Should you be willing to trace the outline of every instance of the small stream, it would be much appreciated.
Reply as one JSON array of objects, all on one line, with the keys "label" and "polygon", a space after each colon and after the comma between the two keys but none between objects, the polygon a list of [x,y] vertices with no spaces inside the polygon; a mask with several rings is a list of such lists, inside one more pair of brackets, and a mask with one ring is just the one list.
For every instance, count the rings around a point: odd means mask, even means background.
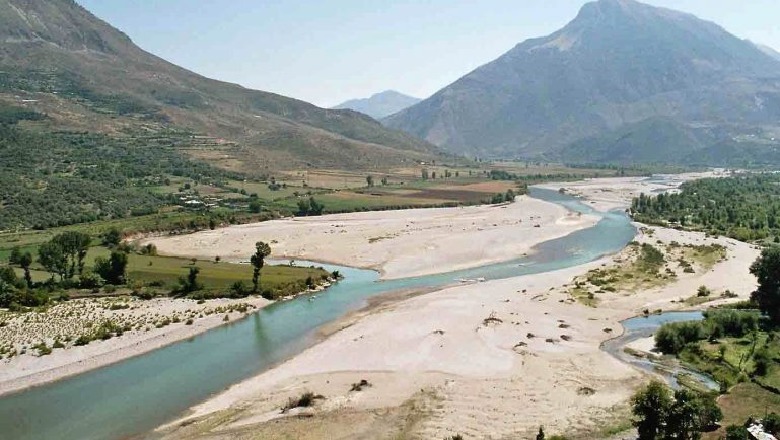
[{"label": "small stream", "polygon": [[620,336],[603,343],[601,348],[621,361],[637,367],[645,371],[661,375],[672,388],[676,389],[681,388],[677,378],[682,374],[688,375],[693,379],[711,390],[719,390],[719,384],[709,376],[679,365],[660,364],[648,358],[635,356],[625,352],[626,345],[638,340],[651,337],[660,326],[666,323],[689,321],[698,321],[703,319],[702,311],[674,311],[657,314],[634,317],[621,322],[625,332]]}]

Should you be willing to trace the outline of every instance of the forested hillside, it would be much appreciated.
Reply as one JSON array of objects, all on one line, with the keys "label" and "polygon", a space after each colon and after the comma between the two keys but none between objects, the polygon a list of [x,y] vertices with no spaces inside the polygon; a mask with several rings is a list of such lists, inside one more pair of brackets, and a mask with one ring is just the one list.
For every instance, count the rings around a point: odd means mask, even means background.
[{"label": "forested hillside", "polygon": [[155,193],[152,187],[163,186],[171,176],[183,176],[205,184],[240,175],[215,168],[205,163],[187,158],[174,145],[174,140],[185,136],[176,133],[148,138],[137,136],[120,138],[88,133],[37,131],[18,127],[18,121],[45,119],[41,114],[3,106],[0,110],[0,231],[21,228],[44,228],[107,219],[154,213],[163,205],[178,202],[169,196]]},{"label": "forested hillside", "polygon": [[72,0],[0,0],[0,101],[50,115],[52,124],[61,128],[83,130],[112,134],[127,134],[129,130],[152,131],[175,128],[239,145],[237,149],[212,148],[221,157],[229,158],[231,167],[248,172],[301,168],[313,164],[323,167],[346,169],[373,168],[380,164],[401,165],[429,159],[437,153],[432,145],[399,131],[389,129],[367,116],[350,110],[324,109],[300,100],[207,78],[170,63],[139,48],[125,34],[97,18]]}]

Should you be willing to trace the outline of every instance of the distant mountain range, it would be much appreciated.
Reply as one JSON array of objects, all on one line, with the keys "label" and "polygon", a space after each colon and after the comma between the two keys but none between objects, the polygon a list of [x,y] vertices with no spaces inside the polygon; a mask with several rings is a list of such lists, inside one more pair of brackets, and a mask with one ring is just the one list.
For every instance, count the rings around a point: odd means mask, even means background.
[{"label": "distant mountain range", "polygon": [[411,163],[438,153],[433,145],[402,132],[386,128],[376,121],[356,111],[324,109],[305,102],[271,93],[247,89],[237,85],[209,79],[172,64],[137,47],[126,35],[97,18],[72,0],[0,0],[0,106],[20,106],[46,114],[54,128],[95,131],[124,136],[134,133],[162,133],[178,130],[215,139],[208,149],[190,149],[190,153],[224,167],[252,172],[273,169],[292,169],[308,166],[350,168],[366,168]]},{"label": "distant mountain range", "polygon": [[666,162],[697,164],[780,164],[780,65],[775,52],[735,37],[717,25],[685,13],[650,6],[631,0],[600,0],[584,5],[575,19],[549,36],[524,41],[491,63],[478,68],[419,103],[382,120],[389,127],[401,129],[454,153],[485,157],[534,157],[576,162]]},{"label": "distant mountain range", "polygon": [[383,92],[377,93],[368,98],[349,100],[333,107],[335,109],[351,109],[372,117],[372,118],[379,119],[389,116],[421,101],[421,99],[409,96],[393,90],[388,90]]}]

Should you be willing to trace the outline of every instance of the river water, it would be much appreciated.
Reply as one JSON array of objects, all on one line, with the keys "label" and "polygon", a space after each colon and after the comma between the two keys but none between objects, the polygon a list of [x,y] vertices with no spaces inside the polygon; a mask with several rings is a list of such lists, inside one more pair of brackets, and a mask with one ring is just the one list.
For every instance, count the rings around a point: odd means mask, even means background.
[{"label": "river water", "polygon": [[674,311],[635,317],[620,322],[625,330],[623,334],[602,344],[602,349],[622,361],[635,366],[645,371],[661,375],[672,388],[676,389],[680,387],[677,379],[679,375],[684,374],[691,376],[694,380],[711,390],[719,390],[719,384],[709,376],[673,363],[662,365],[647,358],[634,356],[625,352],[624,347],[628,344],[637,340],[651,337],[660,326],[666,323],[689,321],[699,321],[704,318],[702,311]]},{"label": "river water", "polygon": [[620,250],[635,236],[635,230],[623,212],[598,213],[573,197],[542,188],[531,188],[530,196],[558,204],[577,212],[600,215],[601,219],[595,226],[538,245],[530,255],[513,261],[449,273],[394,280],[380,281],[373,271],[326,265],[327,270],[339,270],[345,278],[311,301],[305,296],[271,305],[239,321],[208,331],[201,335],[106,367],[0,398],[0,439],[44,439],[75,440],[132,438],[143,434],[181,415],[189,408],[231,385],[259,373],[314,344],[317,329],[365,305],[368,298],[385,293],[412,288],[428,288],[448,285],[459,279],[498,279],[545,272],[579,265]]}]

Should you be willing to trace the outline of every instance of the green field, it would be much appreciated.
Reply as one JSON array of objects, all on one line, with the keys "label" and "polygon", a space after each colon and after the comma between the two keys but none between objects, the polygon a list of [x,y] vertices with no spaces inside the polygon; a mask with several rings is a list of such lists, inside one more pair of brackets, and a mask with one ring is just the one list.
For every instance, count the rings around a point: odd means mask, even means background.
[{"label": "green field", "polygon": [[[179,278],[187,275],[191,267],[199,267],[198,281],[203,285],[205,290],[218,291],[226,291],[235,281],[243,281],[247,286],[251,286],[252,268],[249,264],[241,264],[187,259],[167,256],[143,255],[130,253],[127,269],[129,284],[140,283],[144,285],[152,285],[169,290],[177,285]],[[328,272],[320,268],[292,267],[285,265],[274,266],[266,264],[261,273],[262,286],[273,291],[287,290],[294,285],[298,286],[310,276],[316,281],[328,276]],[[110,252],[107,248],[96,246],[90,249],[86,258],[85,270],[92,270],[96,256],[108,257]],[[31,273],[34,282],[44,282],[53,276],[36,263]],[[17,276],[24,275],[20,268],[16,268]]]}]

